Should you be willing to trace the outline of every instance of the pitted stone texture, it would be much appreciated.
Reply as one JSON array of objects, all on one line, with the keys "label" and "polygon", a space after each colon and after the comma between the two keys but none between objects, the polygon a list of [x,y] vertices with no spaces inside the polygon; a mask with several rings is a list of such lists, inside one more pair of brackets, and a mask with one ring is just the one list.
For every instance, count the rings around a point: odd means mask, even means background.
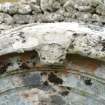
[{"label": "pitted stone texture", "polygon": [[45,13],[44,15],[42,14],[38,14],[40,15],[36,16],[37,18],[36,22],[37,21],[45,23],[48,22],[46,23],[51,22],[60,22],[64,20],[64,16],[63,18],[62,14],[58,13]]},{"label": "pitted stone texture", "polygon": [[59,63],[57,62],[62,63],[63,63],[63,62],[65,58],[65,52],[62,47],[63,46],[61,46],[57,44],[49,44],[47,45],[42,45],[41,48],[39,46],[40,51],[39,49],[38,53],[40,57],[40,61],[43,65],[44,63],[48,64]]},{"label": "pitted stone texture", "polygon": [[[55,73],[52,71],[42,72],[44,71],[38,71],[32,70],[34,71],[29,70],[25,71],[20,70],[21,71],[19,75],[19,70],[17,70],[11,75],[11,73],[3,76],[1,74],[0,85],[0,105],[4,104],[7,105],[18,105],[16,104],[20,105],[24,104],[25,105],[49,105],[85,105],[105,105],[105,81],[99,81],[99,78],[95,76],[91,75],[87,73],[83,74],[83,72],[78,71],[74,73],[74,72],[75,71],[70,69],[65,75],[65,72],[59,72]],[[59,82],[59,79],[63,81],[62,84],[54,84],[55,80],[57,82]],[[49,76],[50,78],[51,81],[49,81]],[[53,74],[53,78],[52,76],[51,74]],[[87,72],[86,69],[85,72]],[[12,104],[11,102],[12,100]]]},{"label": "pitted stone texture", "polygon": [[56,0],[42,0],[40,1],[41,9],[44,11],[55,11],[59,9],[60,7],[60,2]]},{"label": "pitted stone texture", "polygon": [[[91,34],[89,35],[85,35],[81,36],[77,34],[77,36],[74,40],[72,44],[72,47],[71,45],[69,50],[71,53],[76,52],[77,52],[77,54],[81,53],[85,56],[91,56],[93,59],[94,57],[98,59],[99,58],[104,59],[104,51],[103,46],[101,46],[103,42],[101,44],[100,42],[104,39],[100,39],[99,36],[91,36]],[[72,52],[71,50],[72,48]],[[83,52],[85,53],[82,53]]]},{"label": "pitted stone texture", "polygon": [[[80,21],[89,22],[96,25],[96,24],[100,25],[104,25],[105,21],[101,21],[104,20],[100,17],[102,16],[105,17],[105,12],[104,14],[105,8],[104,1],[102,0],[19,0],[18,2],[14,3],[6,3],[0,4],[0,11],[6,13],[7,13],[12,16],[15,14],[17,15],[19,14],[26,15],[26,14],[31,16],[34,15],[34,17],[37,17],[37,19],[35,19],[35,22],[52,22],[71,21]],[[98,18],[92,18],[92,14],[93,15],[96,14]],[[28,20],[25,24],[29,23]],[[15,23],[14,23],[14,24],[18,25]]]},{"label": "pitted stone texture", "polygon": [[96,11],[98,14],[103,15],[105,16],[105,5],[104,4],[100,4],[102,5],[97,6]]},{"label": "pitted stone texture", "polygon": [[11,26],[14,22],[13,18],[8,14],[4,13],[0,13],[0,23],[7,23],[5,24],[10,25],[11,23]]},{"label": "pitted stone texture", "polygon": [[18,14],[17,16],[17,14],[13,16],[14,22],[17,24],[23,24],[34,23],[35,20],[33,16],[27,15],[20,15]]},{"label": "pitted stone texture", "polygon": [[[37,52],[41,52],[39,53],[46,56],[46,59],[48,55],[48,62],[53,62],[54,64],[54,61],[59,63],[59,61],[62,54],[61,53],[66,56],[66,53],[81,54],[79,55],[87,56],[91,58],[98,59],[102,61],[105,61],[105,48],[104,43],[105,38],[104,34],[105,32],[105,28],[93,25],[86,25],[82,23],[72,22],[71,23],[69,22],[67,23],[64,22],[60,23],[51,23],[33,24],[22,26],[19,27],[12,30],[4,31],[4,32],[0,34],[0,36],[2,36],[0,40],[1,45],[0,48],[0,55],[2,55],[15,52],[22,52],[27,51],[34,50]],[[51,53],[51,51],[49,50],[54,50],[54,52],[57,47],[57,52]],[[41,50],[45,47],[46,50],[43,52],[44,50]],[[44,63],[46,62],[47,64],[47,60],[45,60]],[[55,54],[56,57],[54,57],[54,53]],[[58,52],[59,55],[57,55],[56,55]],[[60,45],[59,47],[56,46]],[[8,38],[6,37],[7,35],[8,37]],[[49,48],[49,45],[52,45],[50,46]],[[44,46],[48,46],[48,47],[46,47]],[[50,47],[51,47],[51,49],[49,49]],[[51,60],[50,58],[51,56]],[[60,47],[61,46],[61,49]],[[60,53],[59,52],[60,50]],[[45,54],[46,53],[48,54]],[[43,59],[42,60],[43,62]]]},{"label": "pitted stone texture", "polygon": [[31,12],[32,10],[30,6],[31,5],[21,4],[23,5],[20,4],[18,8],[18,13],[23,14],[27,14]]},{"label": "pitted stone texture", "polygon": [[31,6],[32,11],[34,11],[36,13],[41,13],[42,11],[40,7],[40,6],[34,4],[30,4]]}]

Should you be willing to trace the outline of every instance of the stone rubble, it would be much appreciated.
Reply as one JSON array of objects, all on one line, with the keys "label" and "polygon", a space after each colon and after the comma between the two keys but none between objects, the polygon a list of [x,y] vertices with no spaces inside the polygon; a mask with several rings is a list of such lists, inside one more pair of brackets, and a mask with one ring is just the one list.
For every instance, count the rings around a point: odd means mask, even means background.
[{"label": "stone rubble", "polygon": [[[88,22],[93,24],[104,25],[105,23],[105,1],[101,0],[20,0],[17,2],[9,3],[11,2],[1,3],[0,6],[0,23],[3,23],[8,24],[14,26],[12,25],[21,24],[27,24],[33,22],[51,22],[72,21],[72,20]],[[3,18],[7,18],[8,16],[9,20],[5,22]]]}]

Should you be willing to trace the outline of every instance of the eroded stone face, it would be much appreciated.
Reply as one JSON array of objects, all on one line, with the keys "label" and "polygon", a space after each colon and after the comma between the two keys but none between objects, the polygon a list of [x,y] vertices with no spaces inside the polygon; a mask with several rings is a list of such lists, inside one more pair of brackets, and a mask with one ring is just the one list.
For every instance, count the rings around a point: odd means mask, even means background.
[{"label": "eroded stone face", "polygon": [[47,44],[49,45],[45,44],[47,45],[41,45],[43,46],[39,47],[40,51],[39,49],[38,53],[40,57],[40,60],[43,65],[43,63],[48,64],[59,63],[63,63],[63,62],[65,58],[65,51],[63,49],[61,45],[53,44]]}]

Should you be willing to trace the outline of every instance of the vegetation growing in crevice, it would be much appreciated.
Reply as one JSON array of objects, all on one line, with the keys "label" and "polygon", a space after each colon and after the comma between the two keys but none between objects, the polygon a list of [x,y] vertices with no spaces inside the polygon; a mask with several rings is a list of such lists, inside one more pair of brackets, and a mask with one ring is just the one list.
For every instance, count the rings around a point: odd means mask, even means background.
[{"label": "vegetation growing in crevice", "polygon": [[0,3],[7,2],[16,2],[18,0],[0,0]]}]

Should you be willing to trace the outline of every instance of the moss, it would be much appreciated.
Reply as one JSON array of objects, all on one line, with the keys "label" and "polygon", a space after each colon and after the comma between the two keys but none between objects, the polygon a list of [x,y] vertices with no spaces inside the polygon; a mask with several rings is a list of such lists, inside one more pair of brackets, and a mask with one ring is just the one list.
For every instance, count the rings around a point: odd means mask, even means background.
[{"label": "moss", "polygon": [[0,3],[9,2],[16,2],[18,0],[0,0]]}]

